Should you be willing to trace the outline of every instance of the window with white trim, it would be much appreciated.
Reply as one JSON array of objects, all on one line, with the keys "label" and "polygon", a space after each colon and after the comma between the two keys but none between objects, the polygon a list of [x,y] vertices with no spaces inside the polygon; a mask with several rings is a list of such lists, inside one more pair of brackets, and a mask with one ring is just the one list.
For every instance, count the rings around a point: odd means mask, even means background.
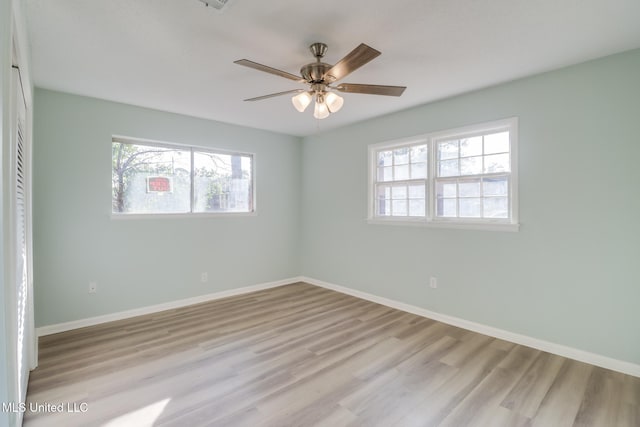
[{"label": "window with white trim", "polygon": [[517,118],[503,120],[414,137],[407,139],[376,144],[369,147],[370,175],[369,222],[402,224],[406,223],[471,228],[517,229],[517,177],[516,173],[517,133]]},{"label": "window with white trim", "polygon": [[112,213],[117,214],[138,214],[249,213],[254,212],[253,155],[249,154],[219,151],[186,146],[140,141],[114,137],[112,141]]},{"label": "window with white trim", "polygon": [[418,142],[410,144],[385,148],[377,151],[376,156],[375,205],[375,212],[378,217],[424,217],[426,210],[427,164],[427,143]]}]

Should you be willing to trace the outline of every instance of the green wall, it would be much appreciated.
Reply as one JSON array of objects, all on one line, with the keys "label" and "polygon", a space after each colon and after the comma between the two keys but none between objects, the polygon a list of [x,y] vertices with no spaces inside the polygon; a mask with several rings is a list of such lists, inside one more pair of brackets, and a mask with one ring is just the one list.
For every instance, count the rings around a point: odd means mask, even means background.
[{"label": "green wall", "polygon": [[[301,145],[300,138],[88,98],[39,89],[35,93],[34,142],[34,269],[36,326],[50,325],[246,286],[285,279],[299,275],[299,186]],[[111,135],[119,135],[255,153],[257,216],[226,217],[135,219],[111,220]],[[88,294],[89,281],[97,281],[97,294]],[[200,272],[208,272],[209,281],[204,284],[200,282]]]},{"label": "green wall", "polygon": [[[464,319],[634,363],[640,363],[640,261],[640,77],[640,49],[440,101],[305,139],[303,152],[302,225],[302,271],[306,276],[378,295]],[[519,203],[521,227],[518,233],[372,225],[367,224],[367,144],[504,118],[519,116]],[[438,277],[439,289],[428,288],[429,276]]]},{"label": "green wall", "polygon": [[[37,327],[73,320],[239,287],[303,275],[505,330],[634,363],[640,363],[640,312],[636,307],[640,297],[640,200],[637,189],[640,182],[640,79],[640,49],[418,107],[303,139],[39,89],[35,93],[34,180],[34,248]],[[367,144],[514,116],[519,117],[519,205],[521,228],[518,233],[374,225],[367,224]],[[112,134],[256,152],[258,215],[254,217],[133,220],[110,219],[110,143]],[[428,288],[429,275],[439,278],[439,289]],[[210,280],[205,286],[198,281],[201,271],[208,271]],[[98,293],[90,296],[87,284],[98,281]]]}]

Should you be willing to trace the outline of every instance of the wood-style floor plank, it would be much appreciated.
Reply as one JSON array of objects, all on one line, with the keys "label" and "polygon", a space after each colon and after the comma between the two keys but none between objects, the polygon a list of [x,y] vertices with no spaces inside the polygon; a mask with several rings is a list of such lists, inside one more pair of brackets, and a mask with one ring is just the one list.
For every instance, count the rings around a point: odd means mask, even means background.
[{"label": "wood-style floor plank", "polygon": [[640,426],[640,379],[500,340],[303,283],[291,285],[71,331],[40,338],[40,366],[30,374],[27,404],[87,405],[85,413],[27,411],[24,426],[341,426],[586,426]]}]

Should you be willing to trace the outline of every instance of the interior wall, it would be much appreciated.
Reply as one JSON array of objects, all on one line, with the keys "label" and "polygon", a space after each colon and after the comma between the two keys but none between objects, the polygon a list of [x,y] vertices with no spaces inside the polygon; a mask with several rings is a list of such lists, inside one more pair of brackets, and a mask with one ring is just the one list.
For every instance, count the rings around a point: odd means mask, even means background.
[{"label": "interior wall", "polygon": [[[90,98],[37,89],[35,93],[34,136],[34,267],[36,326],[49,325],[132,309],[235,288],[285,279],[299,275],[299,250],[300,138],[183,116]],[[117,135],[254,153],[257,193],[256,216],[138,219],[111,219],[111,141],[112,135]],[[97,281],[97,294],[88,294],[89,281]],[[200,283],[201,272],[208,272],[208,283]]]},{"label": "interior wall", "polygon": [[[305,139],[303,151],[302,224],[302,273],[307,276],[497,328],[634,363],[640,363],[640,342],[638,338],[640,287],[640,233],[638,185],[640,181],[640,145],[637,140],[640,133],[640,49],[436,102]],[[521,228],[517,233],[367,224],[367,145],[379,142],[514,116],[519,117],[519,205]],[[439,289],[429,289],[429,276],[438,277]]]},{"label": "interior wall", "polygon": [[[37,326],[50,325],[238,287],[303,275],[513,332],[639,364],[640,346],[637,336],[640,265],[636,262],[640,229],[636,219],[640,206],[636,188],[640,180],[638,133],[640,49],[436,102],[304,139],[301,146],[299,138],[40,89],[35,93],[34,178],[34,248]],[[514,116],[519,117],[519,204],[521,227],[518,233],[374,225],[367,224],[367,146],[373,143]],[[256,153],[258,212],[256,217],[119,220],[110,219],[110,147],[112,134]],[[98,282],[98,294],[88,295],[89,281]],[[438,277],[439,289],[428,288],[429,276]],[[198,282],[202,271],[210,273],[207,285]]]}]

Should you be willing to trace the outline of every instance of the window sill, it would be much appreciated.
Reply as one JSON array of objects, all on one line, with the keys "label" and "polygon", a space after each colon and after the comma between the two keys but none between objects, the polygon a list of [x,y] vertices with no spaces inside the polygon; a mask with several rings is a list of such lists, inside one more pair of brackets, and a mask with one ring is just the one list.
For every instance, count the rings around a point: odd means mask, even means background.
[{"label": "window sill", "polygon": [[250,217],[257,216],[257,212],[235,212],[213,213],[206,213],[157,213],[153,214],[149,213],[112,213],[109,217],[113,220],[127,220],[170,219],[185,219],[208,218],[216,218],[223,217],[227,218],[232,217]]},{"label": "window sill", "polygon": [[439,221],[427,221],[421,218],[417,218],[413,219],[409,218],[388,218],[384,219],[376,218],[366,218],[367,224],[378,225],[413,226],[432,228],[457,229],[480,230],[489,231],[518,232],[520,227],[520,223],[486,222],[471,222],[449,221],[437,220]]}]

